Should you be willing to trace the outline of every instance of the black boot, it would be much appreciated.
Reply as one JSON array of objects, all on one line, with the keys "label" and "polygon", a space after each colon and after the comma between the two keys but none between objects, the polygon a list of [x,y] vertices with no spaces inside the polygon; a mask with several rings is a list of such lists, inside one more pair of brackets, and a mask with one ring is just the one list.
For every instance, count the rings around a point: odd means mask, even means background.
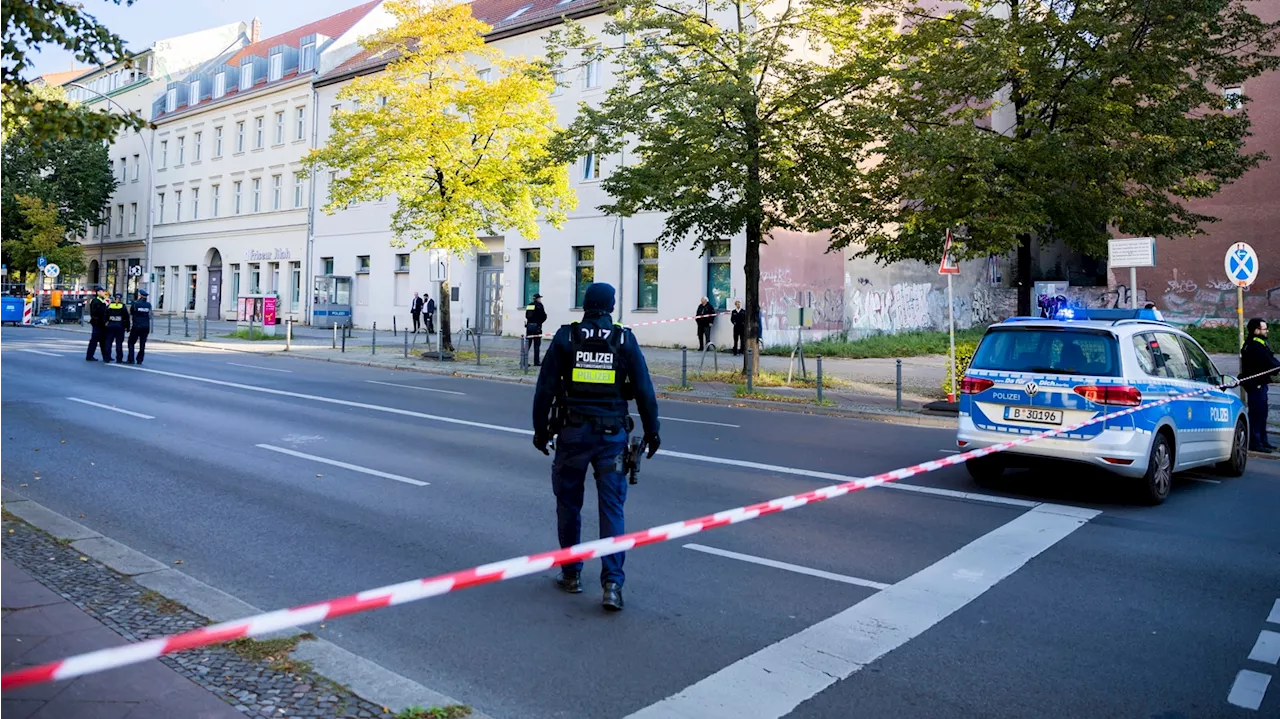
[{"label": "black boot", "polygon": [[618,611],[622,610],[624,605],[622,595],[621,586],[615,582],[608,582],[603,585],[603,595],[602,604],[605,609],[612,611]]},{"label": "black boot", "polygon": [[556,583],[561,589],[567,593],[575,594],[583,592],[580,577],[580,572],[572,572],[565,570],[561,570],[560,574],[556,578]]}]

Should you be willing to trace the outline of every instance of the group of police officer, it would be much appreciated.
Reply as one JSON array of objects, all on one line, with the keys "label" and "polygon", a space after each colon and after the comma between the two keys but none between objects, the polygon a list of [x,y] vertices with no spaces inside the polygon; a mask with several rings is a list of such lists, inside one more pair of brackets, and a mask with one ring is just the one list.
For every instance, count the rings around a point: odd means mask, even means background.
[{"label": "group of police officer", "polygon": [[[126,306],[120,293],[111,296],[100,286],[95,288],[95,296],[89,304],[91,334],[85,360],[97,361],[95,354],[100,346],[103,362],[112,362],[112,346],[116,363],[143,364],[146,344],[151,328],[151,307],[146,290],[138,290],[135,301]],[[126,333],[128,333],[128,354],[126,360],[123,349]]]}]

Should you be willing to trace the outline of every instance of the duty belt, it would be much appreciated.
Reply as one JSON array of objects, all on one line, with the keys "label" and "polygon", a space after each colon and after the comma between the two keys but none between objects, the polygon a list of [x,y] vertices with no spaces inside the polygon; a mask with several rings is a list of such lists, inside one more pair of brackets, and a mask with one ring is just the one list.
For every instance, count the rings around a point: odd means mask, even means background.
[{"label": "duty belt", "polygon": [[620,430],[628,433],[634,428],[634,420],[628,415],[617,417],[605,417],[585,414],[570,409],[567,413],[567,424],[571,426],[581,426],[589,423],[595,428],[603,431],[607,434],[614,434]]}]

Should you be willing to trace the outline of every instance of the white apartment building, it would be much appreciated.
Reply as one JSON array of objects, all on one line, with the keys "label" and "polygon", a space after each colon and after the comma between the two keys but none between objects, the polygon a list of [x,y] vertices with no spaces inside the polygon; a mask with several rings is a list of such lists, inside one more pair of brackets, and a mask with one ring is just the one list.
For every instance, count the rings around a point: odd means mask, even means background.
[{"label": "white apartment building", "polygon": [[262,40],[255,29],[251,43],[221,56],[178,81],[170,82],[154,103],[156,183],[154,197],[156,216],[153,268],[157,278],[154,302],[174,311],[190,311],[214,320],[233,319],[236,297],[245,294],[276,294],[281,318],[304,319],[306,302],[306,249],[312,200],[310,183],[301,177],[302,161],[313,144],[315,102],[312,77],[360,52],[357,39],[388,23],[389,16],[376,0]]},{"label": "white apartment building", "polygon": [[[111,144],[108,156],[118,184],[99,225],[86,228],[81,241],[85,248],[87,272],[82,282],[102,285],[111,291],[131,293],[147,282],[140,269],[130,273],[130,268],[142,268],[145,264],[151,189],[151,149],[153,134],[149,128],[138,131],[122,131]],[[158,84],[181,79],[194,68],[214,57],[247,42],[247,23],[235,23],[157,42],[124,61],[81,73],[60,83],[71,100],[82,103],[92,109],[122,114],[127,110],[150,118],[150,106]]]},{"label": "white apartment building", "polygon": [[[535,293],[541,293],[549,318],[546,330],[580,318],[583,291],[592,281],[610,282],[618,291],[615,320],[629,325],[693,315],[703,295],[713,298],[722,309],[744,294],[745,280],[741,259],[745,251],[745,236],[728,237],[704,258],[688,245],[670,251],[656,244],[666,215],[651,212],[624,219],[603,214],[596,208],[608,201],[599,181],[627,158],[615,155],[583,158],[571,168],[571,185],[578,195],[578,207],[559,231],[544,224],[536,242],[512,232],[484,239],[484,250],[450,261],[452,328],[479,327],[489,334],[520,335],[524,330],[524,309]],[[429,252],[393,247],[389,226],[394,200],[364,204],[330,215],[314,212],[314,273],[352,276],[352,321],[358,326],[391,327],[393,315],[401,327],[409,320],[409,304],[415,291],[439,299],[439,283],[429,282]],[[606,17],[597,0],[475,0],[472,13],[494,28],[487,40],[507,56],[544,56],[547,31],[565,15],[579,18],[590,33],[602,38]],[[336,95],[356,77],[381,71],[386,62],[362,53],[316,79],[320,125],[317,142],[322,145],[329,135],[329,119],[342,105]],[[615,80],[609,67],[595,64],[564,73],[565,86],[553,98],[562,127],[571,123],[580,101],[600,100]],[[693,322],[636,326],[637,337],[646,344],[691,344],[697,341]],[[731,343],[731,327],[726,317],[715,324],[715,342]],[[317,207],[326,203],[328,174],[317,178]],[[565,58],[566,68],[579,64],[577,57]]]}]

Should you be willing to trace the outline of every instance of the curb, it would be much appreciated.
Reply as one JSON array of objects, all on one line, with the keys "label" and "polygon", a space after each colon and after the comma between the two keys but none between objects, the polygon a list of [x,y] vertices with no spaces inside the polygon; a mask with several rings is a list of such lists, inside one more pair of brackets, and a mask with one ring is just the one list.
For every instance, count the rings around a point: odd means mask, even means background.
[{"label": "curb", "polygon": [[[60,541],[73,540],[69,545],[82,554],[131,579],[139,585],[184,605],[190,611],[216,623],[263,613],[260,609],[116,541],[47,508],[6,487],[1,487],[0,493],[5,509],[29,524]],[[445,706],[463,703],[428,688],[322,638],[299,643],[292,655],[296,658],[310,663],[313,672],[332,682],[342,685],[361,698],[398,712],[413,706]],[[295,636],[306,632],[295,628],[264,635],[260,639]],[[469,716],[475,719],[493,719],[473,708]]]}]

